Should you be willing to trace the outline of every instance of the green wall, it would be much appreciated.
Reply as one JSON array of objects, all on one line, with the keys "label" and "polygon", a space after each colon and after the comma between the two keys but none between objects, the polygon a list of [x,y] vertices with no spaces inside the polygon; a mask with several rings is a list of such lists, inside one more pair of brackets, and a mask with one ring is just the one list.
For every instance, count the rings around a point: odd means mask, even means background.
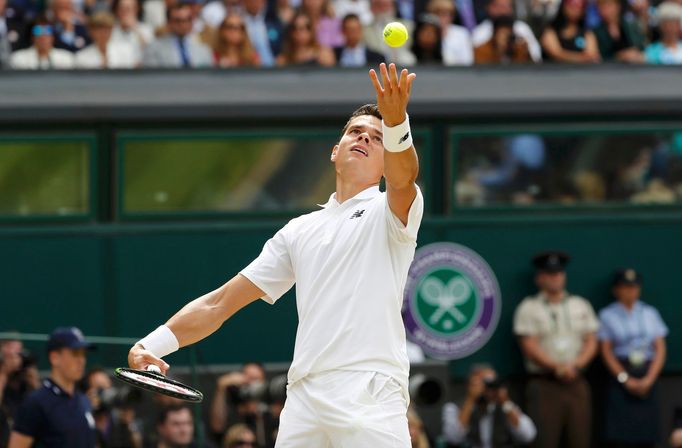
[{"label": "green wall", "polygon": [[[48,228],[0,229],[0,293],[3,303],[0,319],[0,328],[33,333],[47,333],[59,325],[78,325],[87,334],[134,337],[143,335],[164,321],[188,300],[206,292],[227,280],[259,253],[261,246],[285,221],[217,223],[175,225],[145,224],[75,226],[68,225]],[[597,310],[609,302],[609,276],[615,267],[633,266],[642,271],[645,279],[644,299],[658,308],[670,328],[670,358],[666,367],[669,372],[682,371],[682,355],[675,347],[682,346],[681,319],[678,302],[681,290],[677,270],[677,255],[682,252],[682,214],[639,210],[627,214],[615,215],[607,211],[580,214],[511,216],[504,214],[425,219],[420,232],[419,245],[440,241],[454,241],[472,248],[485,258],[497,275],[502,291],[503,308],[496,333],[483,349],[466,359],[452,364],[452,374],[464,375],[471,362],[492,361],[505,375],[522,372],[520,356],[511,332],[513,310],[520,299],[533,291],[530,258],[536,252],[551,248],[567,250],[574,258],[568,270],[570,291],[588,297]],[[259,302],[240,312],[212,337],[197,345],[198,361],[203,364],[236,363],[251,360],[274,362],[291,360],[296,326],[296,313],[293,292],[273,306]],[[96,355],[97,361],[109,365],[124,364],[125,347],[107,348]],[[170,358],[170,362],[185,364],[189,360],[186,349]]]}]

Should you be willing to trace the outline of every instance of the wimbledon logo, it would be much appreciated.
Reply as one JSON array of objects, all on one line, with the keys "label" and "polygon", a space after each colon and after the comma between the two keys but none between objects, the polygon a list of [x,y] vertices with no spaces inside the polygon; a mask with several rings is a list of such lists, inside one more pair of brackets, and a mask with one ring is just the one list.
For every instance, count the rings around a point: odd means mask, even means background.
[{"label": "wimbledon logo", "polygon": [[404,294],[403,317],[408,337],[423,348],[426,353],[435,358],[448,360],[462,358],[480,349],[493,334],[498,322],[501,304],[499,288],[496,277],[487,263],[475,252],[463,246],[452,243],[436,243],[422,247],[417,251],[409,272]]}]

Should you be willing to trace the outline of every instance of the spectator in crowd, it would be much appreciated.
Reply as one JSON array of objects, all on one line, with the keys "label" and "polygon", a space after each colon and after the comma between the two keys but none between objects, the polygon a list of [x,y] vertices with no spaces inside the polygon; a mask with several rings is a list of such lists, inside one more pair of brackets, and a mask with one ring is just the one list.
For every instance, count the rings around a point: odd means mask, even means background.
[{"label": "spectator in crowd", "polygon": [[280,22],[285,26],[289,24],[293,18],[296,12],[296,9],[289,0],[275,0],[276,15]]},{"label": "spectator in crowd", "polygon": [[571,448],[589,448],[591,436],[591,396],[589,386],[582,373],[592,360],[597,352],[596,332],[599,324],[592,307],[586,299],[567,292],[565,267],[570,257],[563,252],[546,252],[535,256],[532,261],[536,269],[535,281],[540,291],[535,295],[525,298],[514,312],[514,332],[518,338],[522,353],[525,357],[526,367],[531,376],[527,385],[527,402],[529,414],[538,427],[537,447],[542,448],[559,448],[563,432]]},{"label": "spectator in crowd", "polygon": [[239,14],[243,14],[243,8],[240,0],[215,0],[207,3],[203,8],[201,12],[201,17],[205,23],[214,28],[218,28],[221,24],[227,15],[236,13]]},{"label": "spectator in crowd", "polygon": [[440,21],[443,63],[448,66],[457,65],[471,65],[473,62],[473,48],[470,35],[467,29],[453,23],[456,11],[455,2],[451,0],[430,0],[427,5],[427,11],[432,14],[436,15]]},{"label": "spectator in crowd", "polygon": [[240,372],[234,372],[228,373],[218,378],[216,390],[211,408],[210,421],[210,428],[220,441],[226,429],[238,423],[246,424],[257,436],[258,446],[271,446],[274,441],[277,423],[264,400],[266,386],[266,376],[263,367],[256,363],[245,363]]},{"label": "spectator in crowd", "polygon": [[587,0],[562,0],[558,13],[550,25],[546,27],[541,37],[541,42],[545,55],[545,60],[550,60],[555,62],[578,63],[598,63],[601,59],[596,39],[592,32],[587,29],[585,21],[585,9]]},{"label": "spectator in crowd", "polygon": [[229,429],[226,433],[222,446],[225,448],[254,448],[258,446],[254,432],[245,424],[238,423],[229,428]]},{"label": "spectator in crowd", "polygon": [[[512,0],[487,0],[486,9],[487,19],[480,23],[474,30],[472,34],[472,40],[474,47],[479,47],[491,41],[495,30],[494,23],[495,19],[505,17],[504,22],[507,21],[506,17],[513,17],[514,15]],[[541,48],[531,28],[524,22],[520,20],[513,20],[513,35],[523,40],[527,44],[530,55],[533,61],[538,62],[542,60]]]},{"label": "spectator in crowd", "polygon": [[213,59],[210,48],[192,38],[192,15],[188,5],[180,3],[171,6],[168,10],[168,18],[169,33],[165,36],[159,38],[145,48],[143,62],[146,67],[176,68],[205,67],[211,66]]},{"label": "spectator in crowd", "polygon": [[65,50],[54,48],[54,30],[52,24],[43,18],[37,20],[30,30],[33,37],[33,46],[26,49],[16,51],[11,56],[10,63],[12,68],[17,69],[71,69],[74,65],[73,54]]},{"label": "spectator in crowd", "polygon": [[507,388],[502,384],[493,368],[487,364],[474,365],[468,378],[467,395],[460,409],[453,403],[446,403],[443,408],[443,429],[444,439],[450,444],[468,446],[472,448],[489,448],[515,446],[515,444],[527,444],[533,441],[537,433],[536,427],[531,419],[521,411],[519,407],[510,400]]},{"label": "spectator in crowd", "polygon": [[644,38],[646,44],[650,44],[653,33],[657,24],[654,12],[656,10],[652,6],[649,0],[627,0],[625,14],[627,18],[637,25],[640,33]]},{"label": "spectator in crowd", "polygon": [[285,65],[312,66],[332,66],[336,63],[333,50],[328,47],[320,45],[316,37],[311,19],[306,15],[302,13],[297,13],[293,19],[287,30],[282,52],[277,59],[277,64],[281,66]]},{"label": "spectator in crowd", "polygon": [[441,24],[439,18],[433,14],[425,13],[420,15],[415,28],[411,49],[416,58],[418,63],[422,65],[431,64],[443,65],[441,30]]},{"label": "spectator in crowd", "polygon": [[111,38],[112,43],[127,45],[132,48],[134,64],[136,67],[141,65],[144,48],[154,40],[154,30],[150,25],[143,22],[139,19],[141,12],[140,0],[113,0],[112,9],[116,19]]},{"label": "spectator in crowd", "polygon": [[214,42],[213,48],[215,65],[222,68],[246,66],[258,66],[259,62],[258,55],[251,44],[246,31],[246,27],[241,16],[234,13],[228,15],[220,26]]},{"label": "spectator in crowd", "polygon": [[341,30],[341,20],[334,15],[331,0],[302,0],[300,10],[304,13],[309,16],[315,29],[317,40],[321,45],[332,48],[337,47],[343,44],[343,38]]},{"label": "spectator in crowd", "polygon": [[369,26],[373,20],[373,15],[370,6],[370,0],[334,0],[334,7],[337,17],[344,17],[350,14],[358,16],[363,26]]},{"label": "spectator in crowd", "polygon": [[594,31],[598,44],[601,57],[604,61],[616,61],[634,63],[640,63],[644,62],[644,56],[642,52],[644,45],[644,37],[641,33],[636,23],[625,17],[622,10],[622,6],[619,0],[597,0],[598,9],[602,22]]},{"label": "spectator in crowd", "polygon": [[37,369],[34,361],[28,353],[24,352],[23,343],[19,340],[8,339],[0,341],[0,446],[7,446],[12,422],[20,405],[28,394],[40,386],[40,381]]},{"label": "spectator in crowd", "polygon": [[[9,0],[0,0],[0,69],[2,66],[2,52],[6,50],[8,56],[9,51],[14,51],[30,46],[30,41],[27,23],[29,19],[25,13],[18,11],[9,4]],[[7,64],[9,59],[4,59]]]},{"label": "spectator in crowd", "polygon": [[175,405],[166,407],[161,410],[158,418],[156,427],[158,436],[158,442],[153,448],[189,448],[194,446],[194,421],[192,413],[189,407],[185,405]]},{"label": "spectator in crowd", "polygon": [[243,0],[244,6],[244,18],[250,40],[258,54],[260,62],[264,66],[269,67],[275,65],[275,59],[281,50],[284,32],[282,24],[277,17],[275,11],[270,11],[265,0]]},{"label": "spectator in crowd", "polygon": [[88,398],[76,388],[77,382],[83,377],[86,363],[86,352],[91,346],[84,338],[82,333],[77,327],[58,328],[51,334],[47,344],[47,349],[51,372],[50,377],[43,381],[43,385],[28,396],[18,410],[9,442],[9,448],[21,448],[30,447],[35,442],[46,448],[81,447],[94,447],[96,442],[95,424]]},{"label": "spectator in crowd", "polygon": [[132,394],[127,388],[117,389],[112,383],[111,377],[101,368],[97,367],[89,370],[85,378],[83,386],[91,405],[97,436],[97,444],[101,447],[111,447],[142,448],[142,441],[141,424],[137,421],[131,398]]},{"label": "spectator in crowd", "polygon": [[352,14],[347,14],[342,21],[342,30],[345,44],[334,49],[336,59],[341,67],[357,67],[369,65],[376,66],[385,61],[383,55],[368,49],[363,42],[363,29],[359,16]]},{"label": "spectator in crowd", "polygon": [[660,31],[660,40],[648,46],[645,51],[646,62],[653,64],[682,64],[682,4],[678,4],[671,1],[666,1],[658,6],[657,11],[658,26]]},{"label": "spectator in crowd", "polygon": [[490,40],[479,46],[474,49],[474,59],[476,64],[498,64],[521,63],[533,63],[528,44],[525,39],[515,34],[514,19],[510,16],[501,16],[494,19],[493,24],[493,33]]},{"label": "spectator in crowd", "polygon": [[407,415],[408,427],[412,448],[430,448],[429,441],[425,431],[424,425],[422,420],[414,408],[408,408]]},{"label": "spectator in crowd", "polygon": [[604,432],[605,440],[610,447],[617,448],[636,447],[640,448],[655,447],[659,441],[659,406],[657,381],[666,359],[666,339],[668,328],[655,308],[641,301],[641,275],[633,269],[618,270],[614,275],[612,292],[616,301],[602,310],[599,315],[600,322],[599,337],[602,357],[611,375],[607,390],[606,415]]},{"label": "spectator in crowd", "polygon": [[55,39],[54,48],[66,50],[74,53],[84,48],[90,44],[90,38],[87,32],[86,28],[74,6],[74,0],[50,0],[50,14],[53,21]]},{"label": "spectator in crowd", "polygon": [[90,16],[88,23],[88,31],[94,43],[76,53],[75,58],[75,67],[82,69],[129,69],[135,67],[135,56],[133,47],[123,43],[117,43],[111,41],[112,30],[114,25],[114,16],[107,12],[96,12]]},{"label": "spectator in crowd", "polygon": [[406,27],[410,36],[413,36],[414,24],[412,21],[404,19],[398,19],[396,11],[394,0],[370,0],[371,9],[373,16],[373,22],[369,25],[365,26],[363,34],[364,35],[365,43],[370,50],[383,54],[387,62],[393,62],[399,65],[406,66],[414,65],[416,62],[416,58],[413,53],[409,50],[410,46],[406,45],[396,48],[389,47],[383,40],[383,29],[388,23],[397,21],[403,23]]}]

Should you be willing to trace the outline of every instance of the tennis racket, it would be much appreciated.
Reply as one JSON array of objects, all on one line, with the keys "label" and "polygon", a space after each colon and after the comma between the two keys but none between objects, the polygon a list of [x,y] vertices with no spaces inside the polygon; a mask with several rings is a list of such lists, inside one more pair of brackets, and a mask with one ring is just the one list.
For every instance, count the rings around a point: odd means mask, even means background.
[{"label": "tennis racket", "polygon": [[203,401],[203,394],[198,390],[182,383],[171,379],[160,373],[160,369],[154,365],[149,365],[146,370],[141,370],[126,368],[119,368],[115,369],[115,376],[119,379],[138,388],[162,394],[186,401],[197,403]]}]

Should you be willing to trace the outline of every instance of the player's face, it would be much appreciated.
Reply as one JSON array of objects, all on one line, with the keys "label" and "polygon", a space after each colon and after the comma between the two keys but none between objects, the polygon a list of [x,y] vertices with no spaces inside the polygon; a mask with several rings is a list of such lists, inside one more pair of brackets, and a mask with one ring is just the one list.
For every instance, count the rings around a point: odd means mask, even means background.
[{"label": "player's face", "polygon": [[332,160],[336,165],[338,173],[349,170],[360,170],[364,179],[374,182],[378,182],[383,174],[383,162],[384,152],[381,125],[381,121],[376,117],[368,115],[362,115],[352,120],[338,144],[332,152]]}]

